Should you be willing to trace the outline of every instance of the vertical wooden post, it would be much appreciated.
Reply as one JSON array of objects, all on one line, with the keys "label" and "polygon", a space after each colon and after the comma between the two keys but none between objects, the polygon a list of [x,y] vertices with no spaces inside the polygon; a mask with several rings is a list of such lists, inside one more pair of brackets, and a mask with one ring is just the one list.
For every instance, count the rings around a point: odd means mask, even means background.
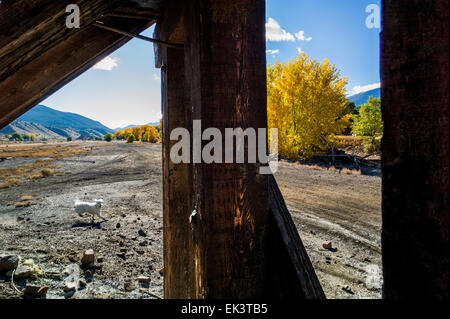
[{"label": "vertical wooden post", "polygon": [[449,45],[448,23],[449,15],[448,0],[423,1],[419,0],[383,0],[383,27],[381,39],[381,48],[382,104],[385,129],[382,144],[383,203],[382,205],[383,217],[382,241],[384,282],[383,297],[388,298],[416,298],[429,297],[448,298],[449,294],[449,113]]},{"label": "vertical wooden post", "polygon": [[[265,16],[265,0],[214,1],[210,0],[188,0],[185,18],[185,83],[189,93],[188,106],[192,111],[193,119],[200,120],[203,129],[211,127],[218,128],[225,137],[225,128],[267,128],[266,100]],[[255,298],[263,295],[266,265],[268,256],[264,246],[269,214],[267,176],[259,174],[259,164],[209,164],[200,163],[194,164],[193,175],[194,206],[199,214],[192,225],[195,259],[195,298]]]},{"label": "vertical wooden post", "polygon": [[[195,297],[190,293],[194,275],[191,270],[193,259],[191,252],[189,217],[192,210],[192,185],[190,164],[185,163],[175,164],[170,159],[170,149],[177,141],[170,141],[170,134],[173,129],[180,128],[189,128],[191,121],[190,111],[187,109],[184,74],[184,50],[170,48],[162,46],[156,46],[156,65],[161,68],[162,89],[163,139],[163,179],[164,249],[164,292],[165,298],[171,299]],[[183,43],[183,6],[172,0],[167,0],[163,12],[155,30],[155,38],[174,43]]]}]

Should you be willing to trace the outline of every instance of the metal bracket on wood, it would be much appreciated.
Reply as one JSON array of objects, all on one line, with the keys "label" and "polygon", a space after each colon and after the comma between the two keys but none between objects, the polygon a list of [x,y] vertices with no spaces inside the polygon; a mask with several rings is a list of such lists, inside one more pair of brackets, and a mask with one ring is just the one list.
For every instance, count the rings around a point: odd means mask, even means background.
[{"label": "metal bracket on wood", "polygon": [[132,33],[125,31],[112,27],[105,25],[103,22],[97,21],[93,23],[93,25],[94,26],[107,30],[121,34],[126,36],[135,38],[160,45],[177,49],[183,49],[184,45],[183,44],[171,43],[164,41],[151,38],[137,34]]}]

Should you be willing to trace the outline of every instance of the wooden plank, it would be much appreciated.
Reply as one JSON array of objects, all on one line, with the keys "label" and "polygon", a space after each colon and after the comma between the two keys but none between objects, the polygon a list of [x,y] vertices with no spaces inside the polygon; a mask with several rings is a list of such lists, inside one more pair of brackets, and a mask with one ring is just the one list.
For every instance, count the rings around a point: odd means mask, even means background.
[{"label": "wooden plank", "polygon": [[117,0],[112,1],[96,0],[58,1],[57,2],[44,0],[32,1],[26,1],[20,0],[10,5],[0,7],[0,81],[6,78],[17,70],[62,41],[82,30],[80,29],[70,29],[66,27],[66,14],[65,9],[68,4],[77,4],[80,8],[80,16],[81,28],[86,27],[102,14],[109,12],[118,7],[121,2]]},{"label": "wooden plank", "polygon": [[383,298],[449,298],[449,73],[449,0],[424,1],[382,0],[381,66],[383,119],[384,123],[384,134],[382,142],[382,246],[384,287]]},{"label": "wooden plank", "polygon": [[[0,90],[2,97],[0,101],[0,128],[8,124],[66,84],[87,70],[100,60],[129,41],[130,37],[125,37],[108,31],[99,29],[91,26],[79,31],[64,41],[59,43],[19,69],[7,78],[0,82]],[[119,28],[135,33],[141,32],[154,23],[136,20],[127,21],[116,21],[114,25]]]},{"label": "wooden plank", "polygon": [[189,127],[190,118],[185,101],[184,78],[184,51],[170,48],[161,48],[164,53],[163,62],[164,66],[162,70],[163,114],[163,202],[164,224],[164,292],[165,298],[174,299],[191,297],[190,289],[194,274],[191,270],[193,261],[191,254],[191,242],[189,218],[192,211],[191,165],[187,163],[174,164],[170,159],[170,149],[177,141],[170,141],[170,134],[173,129],[180,127],[185,128]]},{"label": "wooden plank", "polygon": [[[193,119],[201,120],[203,128],[213,127],[219,129],[224,137],[224,128],[262,128],[267,126],[266,99],[265,18],[265,0],[214,1],[206,0],[188,1],[185,18],[185,80],[188,96],[188,106],[192,111]],[[194,164],[192,180],[194,197],[193,204],[198,213],[192,227],[194,239],[193,253],[195,257],[195,267],[190,270],[195,273],[194,298],[255,298],[264,296],[268,254],[265,247],[269,215],[267,176],[259,174],[259,164],[201,164]]]},{"label": "wooden plank", "polygon": [[271,228],[269,242],[269,252],[271,259],[269,275],[270,276],[268,297],[279,298],[312,299],[324,299],[325,295],[303,244],[274,177],[275,176],[269,175],[269,198],[271,213]]},{"label": "wooden plank", "polygon": [[[168,299],[188,298],[194,297],[191,293],[191,287],[194,280],[192,249],[189,219],[192,209],[191,165],[187,163],[174,164],[170,159],[170,149],[177,141],[170,141],[170,133],[177,127],[190,128],[191,117],[186,102],[184,70],[184,50],[155,45],[159,60],[158,67],[161,67],[162,81],[163,146],[163,193],[164,239],[164,296]],[[161,40],[183,43],[184,39],[183,27],[174,33],[174,24],[183,26],[181,10],[175,11],[179,14],[173,14],[173,5],[177,5],[176,1],[167,1],[164,6],[161,15],[156,27],[154,36]]]}]

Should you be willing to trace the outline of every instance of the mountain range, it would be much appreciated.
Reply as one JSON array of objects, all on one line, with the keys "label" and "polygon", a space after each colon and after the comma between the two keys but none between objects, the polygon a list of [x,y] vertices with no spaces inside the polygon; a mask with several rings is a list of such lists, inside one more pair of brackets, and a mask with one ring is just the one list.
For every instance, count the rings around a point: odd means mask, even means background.
[{"label": "mountain range", "polygon": [[78,138],[89,138],[102,137],[107,133],[115,132],[101,123],[75,113],[63,112],[52,109],[43,105],[38,105],[1,130],[0,131],[3,134],[11,134],[15,132],[23,134],[35,134],[38,139],[66,139],[67,137]]},{"label": "mountain range", "polygon": [[[80,138],[89,138],[102,137],[107,133],[112,133],[118,130],[135,127],[141,125],[129,125],[121,128],[111,129],[99,122],[74,113],[58,111],[43,105],[38,105],[4,128],[0,130],[0,134],[11,134],[15,132],[23,134],[34,134],[39,139],[65,139],[70,136],[75,139]],[[349,96],[348,100],[354,102],[357,107],[366,103],[370,96],[378,99],[381,95],[381,90],[378,88],[376,89]],[[147,125],[158,126],[159,122],[147,123]]]},{"label": "mountain range", "polygon": [[356,106],[360,106],[361,105],[366,104],[370,96],[372,96],[374,98],[380,98],[381,96],[381,89],[379,88],[377,88],[372,90],[364,92],[354,95],[348,97],[348,100],[355,103]]}]

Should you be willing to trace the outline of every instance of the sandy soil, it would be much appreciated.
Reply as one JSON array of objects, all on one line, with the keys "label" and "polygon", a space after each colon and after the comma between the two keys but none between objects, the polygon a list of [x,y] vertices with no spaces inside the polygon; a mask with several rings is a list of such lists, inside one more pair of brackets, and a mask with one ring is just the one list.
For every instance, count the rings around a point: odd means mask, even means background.
[{"label": "sandy soil", "polygon": [[[15,279],[16,286],[21,290],[28,283],[50,286],[47,298],[155,298],[151,294],[163,296],[162,254],[161,145],[91,142],[84,142],[93,148],[90,153],[55,160],[51,163],[61,172],[69,172],[23,183],[17,186],[0,190],[0,254],[18,254],[22,260],[31,258],[47,275],[34,279]],[[381,219],[380,204],[380,177],[374,176],[341,174],[337,171],[317,170],[301,165],[282,162],[276,178],[328,298],[380,298],[380,289],[370,290],[366,287],[367,267],[381,267],[380,246]],[[94,249],[97,258],[96,267],[81,275],[88,285],[74,294],[64,292],[64,268],[70,264],[79,262],[85,249]],[[101,212],[108,220],[104,222],[91,223],[89,217],[80,217],[73,212],[74,199],[91,200],[101,198],[106,202]],[[13,298],[19,296],[10,286],[8,277],[0,275],[0,298]],[[29,158],[18,157],[0,161],[0,169],[29,162]],[[16,207],[22,196],[33,196],[29,207]],[[150,285],[140,286],[136,281],[139,276],[150,276]],[[332,241],[334,249],[326,250],[321,247],[324,240]],[[125,291],[125,282],[133,282],[135,287]],[[87,278],[93,272],[93,280]]]}]

